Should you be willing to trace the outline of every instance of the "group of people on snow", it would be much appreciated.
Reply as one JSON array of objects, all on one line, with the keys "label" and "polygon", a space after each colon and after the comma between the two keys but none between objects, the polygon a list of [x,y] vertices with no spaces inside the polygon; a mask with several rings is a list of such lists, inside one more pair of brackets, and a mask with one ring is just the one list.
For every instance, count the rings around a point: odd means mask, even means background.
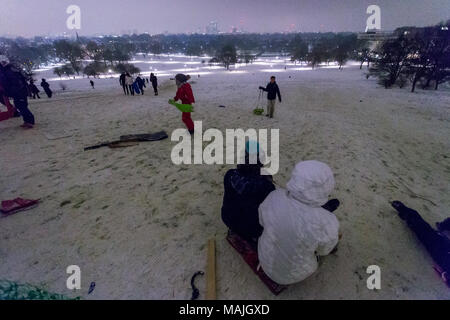
[{"label": "group of people on snow", "polygon": [[135,94],[139,94],[144,95],[144,88],[147,88],[146,83],[151,83],[156,97],[158,94],[158,81],[156,76],[151,72],[150,79],[143,77],[139,75],[135,78],[128,72],[123,72],[119,78],[119,83],[122,87],[125,95],[130,95],[134,96]]},{"label": "group of people on snow", "polygon": [[[335,187],[334,175],[330,167],[323,162],[312,160],[297,163],[285,188],[277,188],[272,176],[262,175],[261,171],[264,161],[264,150],[260,149],[257,142],[247,141],[245,146],[244,161],[234,169],[229,170],[224,177],[224,192],[221,213],[222,220],[229,229],[228,236],[237,235],[251,245],[257,253],[260,267],[270,279],[281,285],[287,285],[299,282],[312,275],[318,269],[320,258],[336,251],[340,237],[339,223],[334,213],[340,205],[339,200],[329,198]],[[450,241],[446,235],[450,228],[450,218],[438,224],[436,231],[414,210],[407,207],[399,201],[394,201],[392,205],[426,248],[437,264],[437,270],[445,282],[450,286]],[[27,98],[31,92],[32,97],[40,99],[39,92],[32,79],[29,85],[22,73],[11,64],[6,56],[0,56],[0,102],[6,106],[9,111],[0,113],[0,118],[11,116],[15,111],[8,98],[13,98],[14,105],[24,120],[23,128],[32,128],[36,120],[28,107]],[[149,80],[139,76],[134,79],[129,73],[125,72],[120,75],[119,81],[125,95],[144,94],[145,82],[152,84],[155,95],[158,95],[157,77],[152,73]],[[178,74],[174,78],[177,88],[174,100],[189,105],[196,103],[188,75]],[[281,95],[275,77],[271,77],[270,82],[264,87],[258,87],[267,93],[267,117],[273,118],[276,99],[281,103]],[[190,134],[194,134],[194,123],[189,112],[182,112],[182,120]],[[49,98],[53,94],[44,78],[41,84]],[[249,161],[256,158],[256,164]]]}]

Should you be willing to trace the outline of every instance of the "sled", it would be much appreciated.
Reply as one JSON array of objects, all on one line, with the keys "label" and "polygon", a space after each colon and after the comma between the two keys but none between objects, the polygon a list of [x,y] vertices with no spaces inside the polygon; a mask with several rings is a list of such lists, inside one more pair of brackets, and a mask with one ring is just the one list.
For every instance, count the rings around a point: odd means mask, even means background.
[{"label": "sled", "polygon": [[257,108],[253,110],[253,113],[256,115],[262,115],[264,113],[264,109]]},{"label": "sled", "polygon": [[0,121],[7,120],[13,117],[16,110],[14,106],[10,103],[9,99],[5,96],[0,96],[0,99],[3,99],[3,104],[6,106],[7,110],[8,111],[0,112]]},{"label": "sled", "polygon": [[150,134],[143,134],[125,135],[120,137],[120,140],[107,142],[102,143],[84,148],[84,151],[96,149],[103,147],[118,148],[133,146],[138,144],[138,142],[155,141],[162,140],[168,138],[167,132],[163,131],[158,132]]},{"label": "sled", "polygon": [[148,134],[140,134],[124,135],[120,137],[120,140],[123,141],[155,141],[162,140],[168,138],[168,136],[166,132],[165,131],[161,131],[159,132]]},{"label": "sled", "polygon": [[30,200],[21,198],[17,198],[13,200],[6,200],[1,202],[1,206],[0,211],[1,213],[0,217],[3,218],[16,213],[19,212],[31,209],[35,207],[39,204],[39,199],[35,200]]},{"label": "sled", "polygon": [[187,113],[193,112],[193,106],[189,104],[181,104],[176,102],[172,99],[170,99],[168,103],[174,106],[182,112],[189,112]]},{"label": "sled", "polygon": [[244,260],[254,272],[260,279],[268,288],[274,295],[278,295],[289,286],[279,284],[270,279],[265,273],[259,265],[259,261],[257,251],[256,253],[256,248],[236,234],[229,232],[226,239],[235,250],[241,255]]}]

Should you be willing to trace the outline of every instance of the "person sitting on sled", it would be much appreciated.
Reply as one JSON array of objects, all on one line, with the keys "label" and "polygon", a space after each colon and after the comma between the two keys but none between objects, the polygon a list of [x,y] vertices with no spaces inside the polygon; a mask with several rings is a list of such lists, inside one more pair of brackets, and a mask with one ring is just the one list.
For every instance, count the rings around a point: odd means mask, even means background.
[{"label": "person sitting on sled", "polygon": [[312,160],[301,162],[297,164],[287,185],[287,189],[278,189],[269,194],[259,208],[259,222],[264,229],[262,234],[258,241],[258,258],[263,271],[275,282],[282,285],[294,284],[305,279],[314,273],[318,267],[318,257],[329,255],[336,248],[339,238],[339,223],[332,211],[336,210],[339,205],[339,201],[335,199],[328,201],[328,197],[333,190],[335,185],[333,174],[329,166],[321,162]]},{"label": "person sitting on sled", "polygon": [[[263,229],[259,223],[258,212],[258,207],[264,200],[275,188],[272,182],[271,176],[263,176],[260,172],[263,165],[260,161],[260,154],[259,147],[256,142],[250,141],[246,143],[245,156],[245,162],[242,164],[238,164],[237,169],[231,169],[225,174],[224,181],[224,193],[222,210],[222,221],[226,224],[230,231],[235,233],[256,246],[257,239],[261,234]],[[251,153],[257,153],[257,163],[252,164],[250,160]]]},{"label": "person sitting on sled", "polygon": [[392,206],[398,211],[399,217],[403,220],[405,220],[408,226],[416,235],[419,240],[424,246],[437,265],[435,266],[435,270],[439,273],[443,281],[450,287],[450,241],[449,237],[450,233],[450,218],[448,218],[442,222],[436,224],[438,231],[434,230],[420,215],[417,211],[407,207],[400,201],[393,201]]},{"label": "person sitting on sled", "polygon": [[[178,89],[174,98],[175,101],[181,100],[182,104],[190,104],[195,103],[195,99],[190,84],[186,82],[191,78],[183,74],[177,74],[175,77],[176,84]],[[190,112],[182,112],[182,120],[186,126],[190,134],[194,134],[194,124],[192,120]]]}]

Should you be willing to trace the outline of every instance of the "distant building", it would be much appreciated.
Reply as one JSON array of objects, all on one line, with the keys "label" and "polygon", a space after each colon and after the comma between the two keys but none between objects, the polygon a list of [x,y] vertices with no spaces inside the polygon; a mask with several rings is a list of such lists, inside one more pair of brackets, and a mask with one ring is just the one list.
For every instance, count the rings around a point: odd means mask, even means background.
[{"label": "distant building", "polygon": [[209,34],[217,34],[219,33],[218,24],[216,21],[211,21],[206,27],[206,33]]}]

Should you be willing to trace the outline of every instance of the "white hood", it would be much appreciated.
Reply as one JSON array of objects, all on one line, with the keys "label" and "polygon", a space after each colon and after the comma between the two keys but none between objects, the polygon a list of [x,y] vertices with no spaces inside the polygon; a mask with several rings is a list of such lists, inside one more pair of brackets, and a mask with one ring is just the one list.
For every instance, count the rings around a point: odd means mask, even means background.
[{"label": "white hood", "polygon": [[292,175],[287,185],[287,189],[292,197],[305,204],[315,207],[320,207],[328,201],[328,198],[335,186],[334,176],[329,166],[324,163],[313,160],[300,162],[296,165],[292,173]]},{"label": "white hood", "polygon": [[320,207],[327,202],[328,198],[334,187],[334,180],[332,171],[326,164],[316,161],[306,161],[297,164],[293,171],[292,176],[287,186],[288,190],[278,189],[269,194],[259,208],[259,221],[264,230],[258,241],[258,256],[262,268],[269,277],[280,284],[292,284],[303,280],[315,272],[318,266],[316,256],[328,255],[338,242],[339,223],[335,215]]}]

